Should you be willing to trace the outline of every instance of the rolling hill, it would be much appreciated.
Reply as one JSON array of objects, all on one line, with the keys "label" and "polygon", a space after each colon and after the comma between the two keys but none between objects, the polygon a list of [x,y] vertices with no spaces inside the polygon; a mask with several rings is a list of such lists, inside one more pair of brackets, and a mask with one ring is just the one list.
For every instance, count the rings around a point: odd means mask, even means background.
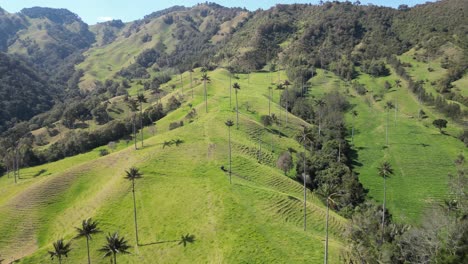
[{"label": "rolling hill", "polygon": [[[82,220],[92,216],[103,230],[90,241],[93,263],[108,263],[100,251],[108,233],[117,232],[129,241],[131,254],[118,256],[118,263],[287,263],[322,262],[324,253],[326,206],[323,194],[329,186],[335,195],[330,213],[330,263],[348,263],[349,258],[366,263],[431,262],[457,263],[467,256],[458,244],[468,232],[466,197],[455,193],[451,175],[464,175],[466,164],[453,162],[465,154],[468,141],[467,60],[465,3],[461,0],[446,0],[398,9],[346,2],[327,2],[322,5],[278,5],[267,10],[250,11],[207,3],[189,7],[177,6],[150,14],[140,20],[124,23],[118,20],[88,26],[76,15],[64,9],[31,8],[12,15],[0,9],[0,61],[0,92],[6,95],[15,87],[22,87],[22,99],[31,108],[21,116],[13,111],[15,100],[2,96],[0,103],[9,112],[0,117],[1,163],[0,196],[0,259],[22,263],[47,263],[53,242],[61,238],[72,242],[72,251],[64,263],[83,263],[87,258],[85,241],[73,239]],[[143,178],[136,181],[136,202],[141,245],[135,243],[131,183],[124,178],[126,170],[134,166],[141,170]],[[430,237],[421,230],[433,224],[427,213],[443,209],[446,236]],[[417,260],[405,255],[403,243],[424,244],[425,235],[439,243],[440,247],[420,246],[432,252]],[[384,188],[378,167],[387,160],[394,169],[386,181],[386,208],[390,220],[380,229]],[[241,128],[231,127],[233,167],[231,185],[228,173],[229,149],[227,119],[236,120],[235,101],[238,95]],[[302,155],[304,151],[307,173],[307,231],[303,231]],[[292,166],[284,173],[278,161],[285,152],[292,156]],[[18,183],[11,173],[18,152],[21,157]],[[439,118],[448,121],[447,127],[439,130],[432,123]],[[206,112],[203,76],[209,75]],[[373,218],[365,215],[370,203],[374,207]],[[235,81],[241,85],[237,94],[230,88]],[[142,117],[143,129],[139,130],[138,117]],[[307,132],[307,142],[297,139]],[[467,186],[458,177],[460,189]],[[147,99],[139,105],[138,98],[142,96]],[[412,232],[421,232],[413,241]],[[193,238],[187,244],[183,236]],[[353,231],[366,236],[363,240]],[[455,228],[451,221],[459,221]]]}]

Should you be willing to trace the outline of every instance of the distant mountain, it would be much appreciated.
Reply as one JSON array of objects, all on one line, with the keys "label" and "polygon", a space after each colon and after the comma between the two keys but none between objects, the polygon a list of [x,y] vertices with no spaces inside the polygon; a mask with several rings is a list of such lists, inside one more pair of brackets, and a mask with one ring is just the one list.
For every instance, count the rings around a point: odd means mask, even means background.
[{"label": "distant mountain", "polygon": [[31,62],[32,70],[39,69],[44,80],[51,85],[61,88],[57,96],[62,100],[74,97],[82,91],[91,91],[107,80],[120,79],[139,79],[151,81],[156,73],[170,69],[174,72],[185,71],[202,65],[208,68],[227,67],[236,72],[247,72],[280,66],[286,69],[292,82],[299,82],[311,76],[315,67],[332,71],[342,78],[348,80],[355,78],[359,68],[368,71],[381,59],[400,54],[414,48],[421,49],[426,58],[446,57],[452,64],[451,75],[446,78],[444,91],[450,90],[450,83],[460,78],[466,71],[468,34],[465,0],[446,0],[416,6],[412,8],[403,5],[398,9],[368,5],[360,5],[349,2],[326,2],[322,5],[299,4],[291,5],[277,5],[269,9],[252,12],[238,8],[227,8],[214,3],[201,4],[191,7],[176,6],[149,14],[140,20],[127,23],[117,20],[97,24],[90,27],[75,14],[65,9],[56,9],[39,7],[27,8],[16,14],[0,11],[0,50],[20,57],[25,61]]},{"label": "distant mountain", "polygon": [[50,109],[53,104],[53,98],[56,91],[51,87],[47,83],[34,69],[22,60],[0,52],[0,130],[1,131],[11,126],[16,122],[24,120],[28,120],[34,116]]}]

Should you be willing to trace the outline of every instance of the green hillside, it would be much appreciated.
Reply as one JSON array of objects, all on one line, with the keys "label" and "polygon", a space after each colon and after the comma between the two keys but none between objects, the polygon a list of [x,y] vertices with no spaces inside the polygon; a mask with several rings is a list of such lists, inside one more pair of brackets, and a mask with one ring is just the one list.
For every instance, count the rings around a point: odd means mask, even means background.
[{"label": "green hillside", "polygon": [[[468,258],[468,168],[465,159],[468,142],[468,61],[466,4],[463,0],[442,0],[410,7],[402,5],[397,8],[336,1],[317,4],[279,4],[267,10],[250,11],[240,8],[229,8],[208,2],[190,7],[176,6],[149,14],[139,20],[124,23],[118,19],[90,26],[69,10],[33,7],[12,15],[0,9],[0,148],[0,263],[53,263],[48,252],[59,239],[71,242],[72,251],[62,263],[87,263],[86,239],[75,239],[77,227],[88,217],[97,220],[101,231],[90,242],[92,263],[109,263],[100,251],[108,234],[117,232],[128,241],[130,254],[117,255],[118,263],[322,263],[325,251],[327,204],[330,209],[330,263],[467,263]],[[139,246],[135,238],[132,183],[123,177],[131,167],[139,168],[144,178],[136,180],[136,206],[138,213]],[[230,148],[232,152],[232,185],[228,174]],[[304,184],[307,188],[307,205],[304,210]],[[229,131],[226,120],[235,122]],[[304,232],[304,212],[308,216]],[[236,116],[236,98],[240,111]]]},{"label": "green hillside", "polygon": [[[136,151],[131,147],[121,149],[99,159],[96,151],[37,167],[22,170],[20,184],[14,185],[11,179],[3,177],[0,184],[2,193],[0,212],[2,216],[0,250],[7,260],[27,256],[20,263],[35,263],[48,261],[47,249],[51,248],[51,242],[60,237],[71,239],[74,235],[74,226],[78,226],[83,218],[92,217],[98,220],[106,232],[120,231],[134,246],[130,185],[123,177],[125,170],[132,166],[140,167],[145,176],[137,184],[137,205],[141,216],[139,222],[142,245],[131,250],[132,254],[118,258],[122,263],[152,263],[155,257],[162,263],[184,262],[235,262],[320,261],[323,256],[324,220],[324,206],[309,192],[308,200],[308,232],[302,230],[302,186],[281,173],[274,165],[279,152],[289,147],[300,148],[294,140],[267,133],[258,122],[259,115],[267,113],[268,101],[264,93],[268,74],[252,74],[249,85],[244,75],[239,81],[242,87],[239,97],[240,102],[251,101],[253,114],[241,109],[240,130],[233,129],[233,185],[229,184],[228,176],[219,168],[227,163],[227,128],[222,124],[229,118],[234,119],[234,114],[229,108],[227,71],[217,70],[211,74],[212,82],[209,86],[209,113],[205,115],[201,84],[196,87],[196,97],[191,102],[199,114],[195,121],[175,130],[168,131],[168,124],[186,115],[188,103],[157,122],[158,134],[147,139],[144,148]],[[346,220],[332,213],[331,226],[331,260],[338,261],[343,246],[340,239]],[[84,241],[73,241],[74,250],[67,261],[71,263],[81,263],[86,259]],[[268,147],[263,148],[262,162],[258,164],[256,152],[259,134],[266,142],[271,136],[275,137],[274,153]],[[105,262],[97,251],[105,239],[102,233],[92,240],[92,255],[95,262]],[[187,233],[195,236],[195,242],[184,247],[177,244],[179,237]],[[292,122],[284,132],[292,136],[303,121],[291,117]],[[163,147],[163,142],[180,138],[184,142],[178,146]],[[42,170],[46,171],[39,176],[33,176]]]}]

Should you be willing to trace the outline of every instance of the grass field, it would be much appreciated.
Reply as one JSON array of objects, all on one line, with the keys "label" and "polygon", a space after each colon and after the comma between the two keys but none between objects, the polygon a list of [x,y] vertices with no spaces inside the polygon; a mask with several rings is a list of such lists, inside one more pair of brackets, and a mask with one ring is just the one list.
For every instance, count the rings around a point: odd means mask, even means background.
[{"label": "grass field", "polygon": [[[92,263],[108,263],[96,249],[102,246],[105,233],[117,231],[135,245],[130,183],[123,178],[125,170],[132,166],[140,167],[145,177],[136,183],[141,246],[131,248],[132,254],[118,257],[119,263],[182,263],[207,262],[214,263],[301,262],[308,261],[314,263],[322,261],[324,232],[324,207],[312,193],[308,197],[308,231],[302,231],[302,186],[281,173],[274,165],[278,155],[288,147],[301,148],[296,142],[288,137],[279,137],[264,130],[258,121],[260,116],[268,112],[267,88],[269,83],[267,74],[252,74],[248,82],[246,76],[240,75],[241,90],[239,94],[240,108],[240,130],[233,129],[233,185],[229,184],[227,176],[219,167],[227,164],[227,129],[223,123],[229,118],[235,120],[235,114],[229,106],[229,83],[226,70],[217,70],[210,74],[212,81],[208,86],[209,98],[209,114],[204,112],[203,85],[199,84],[195,89],[195,99],[189,98],[188,77],[185,82],[186,101],[182,107],[157,122],[158,134],[152,138],[145,130],[145,147],[136,151],[122,142],[114,153],[100,158],[97,150],[60,161],[20,171],[23,177],[16,186],[11,178],[0,177],[0,191],[2,195],[0,202],[0,255],[8,261],[22,257],[21,263],[51,263],[47,251],[57,238],[73,239],[74,229],[85,218],[92,217],[98,220],[104,233],[98,235],[91,241]],[[333,213],[331,223],[330,261],[338,263],[343,246],[341,237],[346,221]],[[64,263],[82,263],[86,261],[85,240],[73,240],[73,250]],[[198,114],[194,121],[176,130],[168,130],[169,123],[183,119],[189,109],[187,103],[192,103]],[[294,136],[302,121],[291,116],[288,128],[278,128],[288,136]],[[184,247],[178,244],[180,237],[186,234],[195,235],[195,242]],[[163,148],[163,141],[182,139],[182,145]],[[259,140],[263,141],[261,164],[257,162]],[[274,153],[268,146],[274,137]],[[249,113],[246,109],[245,102],[250,102]],[[180,87],[172,93],[181,93]],[[279,109],[274,105],[273,112]]]},{"label": "grass field", "polygon": [[[448,181],[447,174],[456,172],[453,161],[457,155],[464,152],[466,148],[456,137],[461,131],[461,127],[450,121],[446,131],[448,135],[443,135],[432,125],[432,121],[437,118],[444,118],[431,107],[423,105],[421,107],[429,117],[420,121],[417,114],[419,109],[417,98],[408,90],[406,82],[401,88],[393,88],[385,94],[383,100],[377,102],[370,99],[372,94],[379,93],[383,86],[386,79],[393,84],[398,77],[393,72],[390,76],[383,78],[373,78],[363,73],[357,80],[365,85],[370,92],[367,96],[360,96],[352,91],[351,101],[359,115],[355,120],[355,132],[354,145],[358,154],[356,171],[360,174],[360,179],[369,190],[369,196],[378,202],[383,200],[383,180],[378,175],[377,169],[381,162],[388,160],[394,168],[394,174],[387,182],[387,202],[389,210],[397,221],[417,224],[424,210],[435,202],[439,202],[448,196],[447,185]],[[389,146],[386,146],[385,132],[387,113],[384,106],[388,100],[397,106],[398,111],[392,110],[388,113],[389,125]],[[349,115],[347,121],[351,125],[354,119]]]},{"label": "grass field", "polygon": [[[323,254],[324,224],[324,206],[310,191],[308,197],[308,231],[302,231],[302,186],[279,171],[275,165],[278,155],[289,147],[299,150],[300,146],[291,138],[297,134],[303,121],[290,115],[288,126],[275,127],[287,136],[280,137],[261,127],[260,116],[268,113],[268,87],[278,74],[258,73],[239,75],[232,82],[239,82],[240,130],[232,129],[233,151],[233,185],[229,184],[227,176],[219,167],[227,166],[228,152],[226,119],[235,120],[235,99],[233,90],[231,107],[229,97],[229,75],[224,69],[209,72],[212,81],[208,84],[208,103],[209,113],[205,113],[202,82],[195,81],[194,98],[191,97],[189,74],[184,72],[181,85],[178,76],[162,88],[168,93],[161,101],[165,104],[170,96],[183,97],[183,106],[156,123],[157,135],[153,136],[148,127],[144,129],[145,147],[136,151],[121,140],[109,156],[99,157],[99,148],[84,154],[21,171],[22,178],[16,186],[11,178],[0,177],[0,233],[0,255],[8,261],[22,257],[21,263],[46,263],[50,261],[46,251],[57,238],[73,239],[75,226],[88,216],[97,219],[105,232],[96,236],[91,243],[93,263],[107,263],[96,250],[103,244],[105,233],[118,231],[135,246],[130,183],[123,179],[124,171],[132,166],[140,167],[145,177],[137,182],[137,201],[141,246],[132,248],[132,254],[119,257],[119,263],[162,263],[225,262],[229,263],[286,262],[320,262]],[[443,118],[429,106],[421,105],[428,117],[420,121],[417,117],[419,104],[404,82],[402,87],[383,91],[384,82],[399,79],[394,73],[384,78],[374,78],[362,73],[357,80],[369,89],[368,95],[358,95],[351,87],[330,72],[317,69],[317,75],[309,81],[311,97],[320,97],[327,92],[338,90],[349,95],[352,106],[360,114],[355,120],[347,114],[348,127],[355,123],[354,149],[358,152],[354,167],[365,187],[369,189],[369,197],[380,203],[383,195],[382,179],[377,176],[377,167],[384,160],[390,161],[395,172],[387,182],[387,205],[397,222],[418,223],[425,208],[447,197],[447,173],[456,171],[453,162],[456,155],[466,149],[455,137],[462,129],[451,121],[444,136],[431,124],[434,118]],[[331,228],[331,263],[339,262],[341,251],[346,249],[342,236],[346,223],[345,219],[332,213]],[[86,261],[85,241],[73,240],[73,252],[64,263],[82,263]],[[384,106],[388,100],[398,106],[398,112],[389,112],[389,146],[385,144],[386,113]],[[129,115],[121,98],[112,99],[112,108],[124,110],[119,114],[113,113],[114,118]],[[195,235],[195,242],[184,247],[178,244],[180,237],[186,234]],[[184,120],[185,126],[169,131],[169,123]],[[163,147],[164,142],[178,139],[184,142],[178,146]],[[198,114],[192,121],[184,118],[191,111],[190,103]],[[146,93],[149,102],[144,108],[157,101],[150,93]],[[138,92],[139,86],[134,83],[129,92],[134,95]],[[279,115],[278,105],[274,103],[271,111]],[[379,102],[373,99],[374,94],[384,95]],[[414,65],[413,74],[424,71]],[[201,74],[198,68],[193,77],[199,79]],[[274,102],[278,101],[278,93],[274,91]],[[171,84],[177,85],[175,91],[170,88]]]}]

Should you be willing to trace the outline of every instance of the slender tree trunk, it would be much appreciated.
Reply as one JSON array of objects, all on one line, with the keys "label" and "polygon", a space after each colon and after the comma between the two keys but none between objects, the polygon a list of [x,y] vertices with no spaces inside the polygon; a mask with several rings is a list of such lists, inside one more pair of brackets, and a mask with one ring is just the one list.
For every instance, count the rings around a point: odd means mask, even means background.
[{"label": "slender tree trunk", "polygon": [[281,126],[282,111],[281,98],[281,93],[280,91],[282,90],[278,90],[279,96],[279,105],[280,113],[278,121],[279,119],[279,125]]},{"label": "slender tree trunk", "polygon": [[135,183],[133,179],[132,181],[132,187],[133,199],[134,215],[135,229],[136,241],[137,247],[139,244],[138,233],[137,216],[136,202],[135,193]]},{"label": "slender tree trunk", "polygon": [[387,114],[386,127],[386,144],[388,147],[388,124],[389,120],[388,122],[389,116],[389,110],[387,110]]},{"label": "slender tree trunk", "polygon": [[133,118],[133,129],[134,145],[136,151],[137,149],[137,143],[136,128],[136,116],[134,113]]},{"label": "slender tree trunk", "polygon": [[60,255],[58,256],[59,264],[63,263],[62,262],[62,259]]},{"label": "slender tree trunk", "polygon": [[231,128],[230,126],[228,130],[229,136],[229,176],[230,184],[232,184],[232,164],[231,143]]},{"label": "slender tree trunk", "polygon": [[144,145],[144,132],[143,123],[142,106],[142,102],[140,102],[140,120],[141,136],[141,145],[142,149]]},{"label": "slender tree trunk", "polygon": [[307,215],[306,212],[306,170],[305,163],[306,165],[305,158],[305,153],[304,151],[303,164],[303,172],[304,196],[304,205],[303,203],[304,211],[304,231],[306,231],[307,222],[306,219],[307,219],[306,216]]},{"label": "slender tree trunk", "polygon": [[326,232],[325,249],[324,264],[327,264],[328,262],[328,242],[329,234],[328,230],[329,224],[329,197],[327,197],[327,204],[326,221]]},{"label": "slender tree trunk", "polygon": [[236,98],[236,114],[237,122],[236,126],[237,124],[237,129],[239,129],[239,113],[238,102],[238,98],[237,93],[238,95],[237,88],[235,92]]},{"label": "slender tree trunk", "polygon": [[230,73],[230,78],[229,83],[230,81],[229,88],[230,104],[230,112],[232,109],[232,73]]},{"label": "slender tree trunk", "polygon": [[381,225],[382,231],[382,244],[383,242],[385,227],[385,216],[386,200],[386,176],[384,176],[384,195],[383,204],[382,221]]},{"label": "slender tree trunk", "polygon": [[206,113],[208,113],[207,97],[207,92],[206,81],[205,79],[204,84],[205,99],[205,103]]},{"label": "slender tree trunk", "polygon": [[117,263],[116,253],[113,253],[114,260],[114,264],[118,264]]},{"label": "slender tree trunk", "polygon": [[286,123],[286,127],[288,124],[288,110],[289,102],[288,98],[289,100],[288,91],[286,87],[286,107],[285,111],[286,109],[285,113],[286,117],[285,116]]},{"label": "slender tree trunk", "polygon": [[90,238],[86,237],[87,249],[88,260],[88,264],[91,264],[90,252],[89,243],[89,239]]}]

